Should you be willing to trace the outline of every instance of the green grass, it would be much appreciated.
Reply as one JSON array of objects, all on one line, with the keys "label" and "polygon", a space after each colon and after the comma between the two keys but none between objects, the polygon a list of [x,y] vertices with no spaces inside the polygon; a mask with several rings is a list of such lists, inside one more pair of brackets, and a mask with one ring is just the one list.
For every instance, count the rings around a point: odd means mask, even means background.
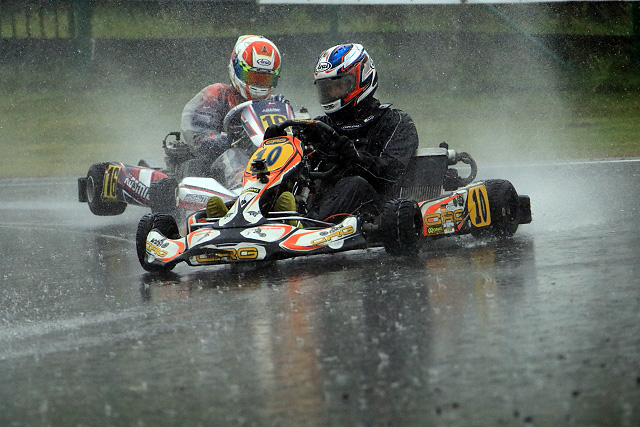
[{"label": "green grass", "polygon": [[[456,150],[469,152],[480,162],[520,162],[613,157],[640,156],[640,100],[637,94],[599,94],[568,92],[487,93],[457,94],[435,93],[419,98],[406,93],[379,91],[380,99],[391,102],[410,113],[417,125],[422,146],[435,146],[446,140]],[[132,86],[127,88],[32,92],[22,90],[2,93],[3,102],[0,106],[1,155],[0,160],[0,178],[60,176],[82,176],[93,162],[116,160],[135,164],[140,158],[147,157],[162,161],[161,139],[169,132],[178,129],[182,107],[196,91],[188,90],[172,92]],[[317,114],[318,110],[312,91],[291,94],[294,106],[305,105]]]},{"label": "green grass", "polygon": [[[345,5],[334,8],[317,5],[279,5],[259,6],[251,2],[225,3],[187,2],[94,2],[92,24],[93,37],[124,39],[216,37],[236,36],[240,27],[250,26],[255,33],[270,35],[322,33],[337,25],[338,32],[419,31],[455,32],[461,30],[490,33],[513,32],[512,28],[502,20],[486,5],[409,5],[363,6]],[[567,3],[499,5],[499,12],[512,23],[533,34],[574,34],[631,35],[631,5],[627,2],[606,5],[572,2]],[[70,37],[69,8],[59,8],[56,16],[53,7],[38,8],[33,4],[11,4],[0,8],[0,30],[4,36],[12,35],[15,28],[17,38],[29,37],[27,30],[27,16],[29,16],[31,37],[40,37],[43,28],[45,38],[57,37]]]},{"label": "green grass", "polygon": [[[0,177],[82,176],[93,162],[113,160],[135,163],[144,156],[162,160],[161,140],[169,132],[179,129],[181,108],[201,87],[214,81],[227,81],[225,68],[230,46],[188,50],[171,39],[153,51],[142,50],[135,42],[109,56],[107,39],[157,39],[192,38],[196,40],[229,38],[248,31],[268,35],[294,35],[283,54],[283,78],[278,90],[287,95],[296,107],[305,106],[319,114],[311,81],[312,58],[330,41],[326,33],[334,19],[340,31],[360,32],[380,71],[379,98],[409,112],[416,122],[422,146],[435,146],[446,140],[455,149],[471,153],[479,162],[498,162],[640,156],[640,73],[630,67],[628,52],[576,52],[573,62],[582,66],[577,72],[563,73],[549,60],[516,36],[511,44],[496,45],[491,34],[514,31],[484,6],[472,5],[371,8],[346,5],[337,9],[315,6],[283,6],[261,9],[252,3],[211,11],[212,4],[164,2],[96,2],[92,33],[98,40],[96,62],[75,68],[73,57],[44,63],[38,55],[25,54],[22,62],[0,63]],[[499,8],[508,18],[533,34],[589,34],[630,35],[630,4],[572,4],[503,5]],[[435,31],[446,35],[439,46],[424,45],[410,31]],[[464,50],[457,37],[461,31],[475,31],[480,43],[472,51]],[[8,16],[2,15],[0,19],[6,37]],[[45,27],[50,30],[52,17],[45,14]],[[381,35],[380,30],[396,31]]]}]

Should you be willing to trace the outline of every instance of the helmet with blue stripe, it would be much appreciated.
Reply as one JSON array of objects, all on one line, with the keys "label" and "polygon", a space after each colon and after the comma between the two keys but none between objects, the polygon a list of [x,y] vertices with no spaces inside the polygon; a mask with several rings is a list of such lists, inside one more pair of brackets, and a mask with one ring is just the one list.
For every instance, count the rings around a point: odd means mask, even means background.
[{"label": "helmet with blue stripe", "polygon": [[373,95],[378,85],[376,68],[369,55],[361,44],[350,43],[335,46],[322,52],[316,63],[314,77],[320,103],[325,113],[332,114],[361,104],[364,100]]}]

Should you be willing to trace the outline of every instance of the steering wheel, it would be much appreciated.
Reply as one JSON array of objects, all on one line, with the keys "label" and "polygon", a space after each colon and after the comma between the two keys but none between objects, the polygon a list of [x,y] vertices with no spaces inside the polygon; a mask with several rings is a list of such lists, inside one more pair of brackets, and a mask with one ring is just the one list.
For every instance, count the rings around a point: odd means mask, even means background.
[{"label": "steering wheel", "polygon": [[252,99],[239,104],[229,110],[225,116],[223,120],[223,132],[228,133],[230,124],[237,115],[240,114],[245,107],[253,103]]},{"label": "steering wheel", "polygon": [[[296,127],[302,129],[308,129],[326,135],[328,139],[319,138],[315,141],[310,141],[318,146],[326,145],[326,140],[331,141],[336,141],[339,137],[338,133],[331,127],[322,121],[312,120],[291,119],[282,122],[275,126],[278,134],[284,134],[286,127]],[[309,177],[313,179],[325,179],[335,174],[339,169],[337,165],[336,165],[325,171],[309,171]]]},{"label": "steering wheel", "polygon": [[[286,127],[295,127],[303,129],[308,129],[326,135],[328,140],[333,141],[337,140],[339,137],[338,133],[331,127],[322,121],[312,120],[289,119],[282,122],[275,126],[279,134],[284,134]],[[317,141],[310,141],[322,147],[324,138]]]}]

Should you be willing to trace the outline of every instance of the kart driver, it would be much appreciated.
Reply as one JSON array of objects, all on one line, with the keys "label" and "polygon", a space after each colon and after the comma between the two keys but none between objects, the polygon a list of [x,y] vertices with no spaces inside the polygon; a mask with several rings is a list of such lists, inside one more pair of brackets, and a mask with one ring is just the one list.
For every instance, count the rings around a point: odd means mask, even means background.
[{"label": "kart driver", "polygon": [[373,61],[361,44],[350,43],[335,46],[322,52],[316,64],[314,75],[320,103],[326,115],[316,118],[332,127],[341,137],[322,148],[329,160],[340,168],[340,172],[321,183],[309,200],[309,217],[321,220],[340,220],[339,216],[355,212],[377,214],[381,213],[383,201],[391,196],[392,187],[401,176],[418,146],[418,135],[414,123],[408,114],[387,104],[382,104],[373,96],[378,86],[378,76]]},{"label": "kart driver", "polygon": [[218,83],[207,86],[191,99],[183,109],[181,127],[186,146],[182,145],[182,151],[172,152],[167,150],[167,165],[169,169],[175,168],[176,176],[178,180],[186,176],[213,176],[228,188],[240,185],[242,181],[242,172],[250,156],[256,148],[250,142],[242,146],[233,142],[232,135],[223,134],[223,119],[230,109],[247,100],[274,99],[285,102],[283,95],[272,95],[280,74],[281,60],[279,51],[274,43],[262,36],[245,35],[239,37],[232,52],[228,67],[231,85]]}]

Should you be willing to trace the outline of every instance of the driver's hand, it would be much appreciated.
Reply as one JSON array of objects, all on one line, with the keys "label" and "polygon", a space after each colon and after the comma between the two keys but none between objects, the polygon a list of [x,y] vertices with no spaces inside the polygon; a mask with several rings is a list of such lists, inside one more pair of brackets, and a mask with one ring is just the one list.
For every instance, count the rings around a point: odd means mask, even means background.
[{"label": "driver's hand", "polygon": [[275,101],[285,103],[289,103],[289,102],[285,97],[284,95],[280,94],[275,94],[277,95],[272,95],[271,99]]},{"label": "driver's hand", "polygon": [[265,131],[263,140],[280,136],[286,136],[286,132],[285,131],[280,129],[277,125],[270,125]]},{"label": "driver's hand", "polygon": [[355,146],[353,141],[346,136],[342,135],[338,139],[333,141],[331,145],[331,152],[335,154],[338,159],[341,163],[346,164],[357,161],[360,158],[359,153]]}]

